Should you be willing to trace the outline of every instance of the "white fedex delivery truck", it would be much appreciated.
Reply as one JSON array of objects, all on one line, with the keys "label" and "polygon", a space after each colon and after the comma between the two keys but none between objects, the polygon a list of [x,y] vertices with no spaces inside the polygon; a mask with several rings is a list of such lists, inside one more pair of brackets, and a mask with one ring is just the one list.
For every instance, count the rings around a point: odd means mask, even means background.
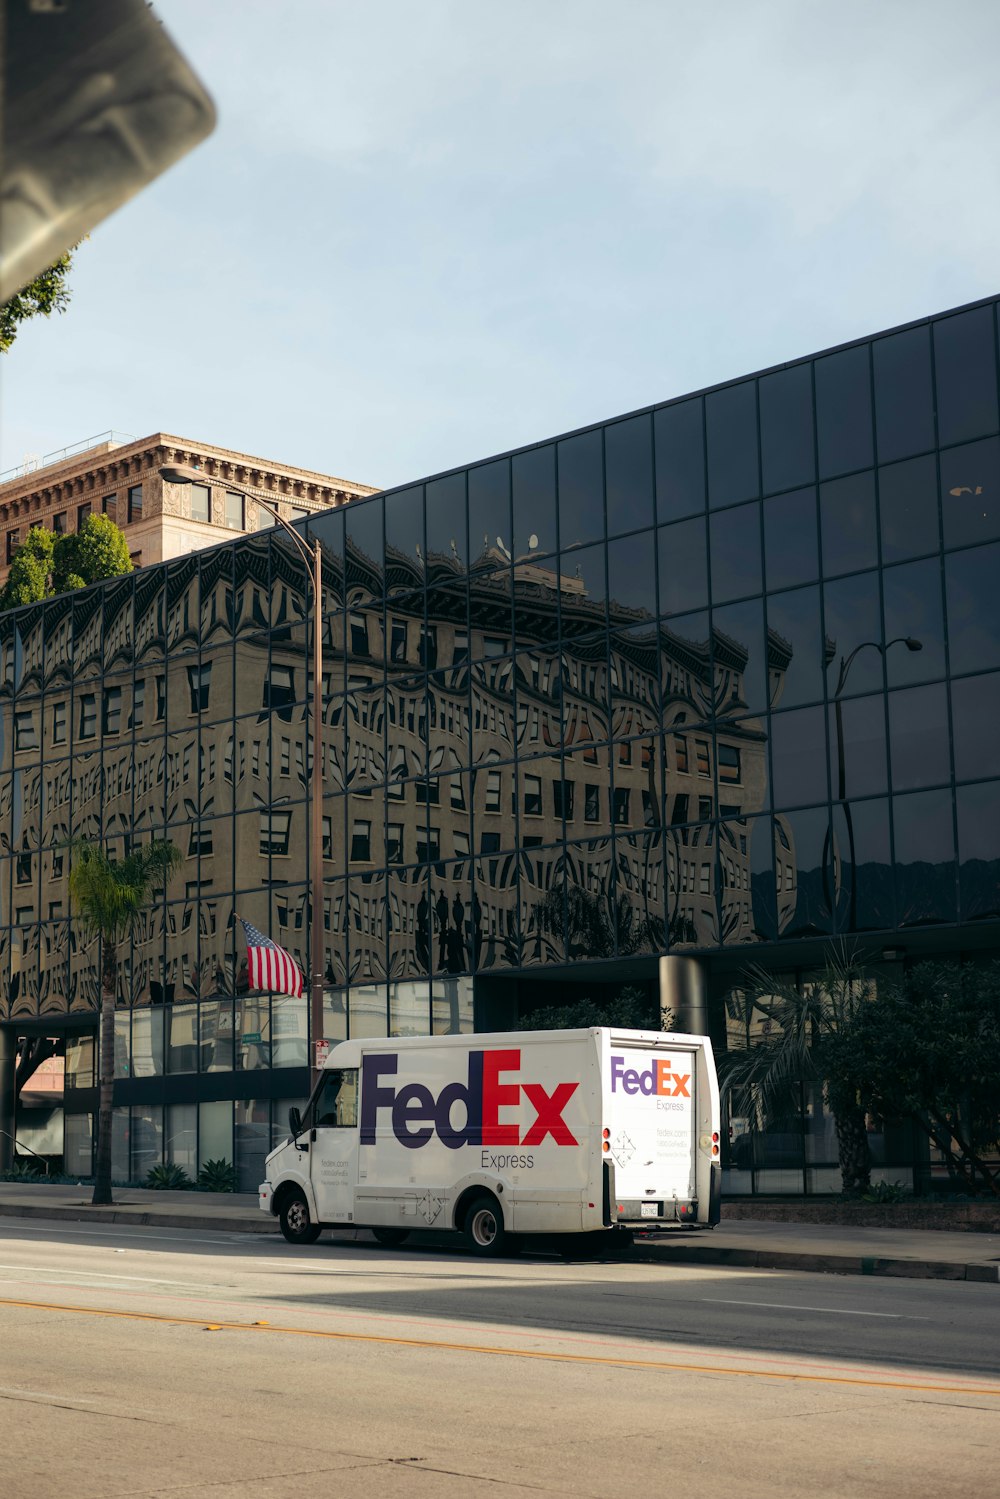
[{"label": "white fedex delivery truck", "polygon": [[259,1207],[279,1217],[282,1233],[291,1243],[311,1244],[326,1227],[369,1227],[382,1243],[401,1243],[413,1229],[456,1230],[482,1255],[500,1253],[515,1235],[582,1233],[671,1224],[714,1226],[720,1206],[719,1091],[710,1040],[693,1035],[594,1028],[590,1029],[349,1041],[332,1047],[304,1115],[290,1111],[291,1138],[269,1154]]}]

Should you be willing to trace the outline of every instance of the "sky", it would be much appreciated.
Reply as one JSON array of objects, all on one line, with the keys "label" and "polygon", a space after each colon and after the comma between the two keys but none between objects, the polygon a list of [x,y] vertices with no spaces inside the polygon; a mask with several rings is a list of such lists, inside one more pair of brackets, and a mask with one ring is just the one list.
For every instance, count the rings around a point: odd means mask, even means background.
[{"label": "sky", "polygon": [[212,137],[97,228],[77,254],[70,310],[26,326],[0,365],[0,471],[112,428],[138,437],[161,430],[376,486],[399,484],[1000,291],[1000,88],[1000,5],[990,0],[464,0],[155,0],[158,14],[215,99],[220,120]]}]

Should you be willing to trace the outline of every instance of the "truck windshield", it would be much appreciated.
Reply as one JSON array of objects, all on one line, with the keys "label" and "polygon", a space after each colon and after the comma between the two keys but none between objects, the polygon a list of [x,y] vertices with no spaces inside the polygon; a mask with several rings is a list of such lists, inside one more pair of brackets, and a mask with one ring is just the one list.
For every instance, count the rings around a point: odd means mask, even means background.
[{"label": "truck windshield", "polygon": [[358,1069],[330,1070],[325,1074],[321,1090],[316,1100],[315,1113],[316,1127],[343,1128],[357,1127]]}]

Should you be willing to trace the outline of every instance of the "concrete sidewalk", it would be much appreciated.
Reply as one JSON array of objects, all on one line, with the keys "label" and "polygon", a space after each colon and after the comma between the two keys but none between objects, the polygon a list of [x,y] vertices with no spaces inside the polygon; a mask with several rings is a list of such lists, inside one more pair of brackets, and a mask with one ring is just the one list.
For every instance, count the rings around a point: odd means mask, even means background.
[{"label": "concrete sidewalk", "polygon": [[[648,1263],[762,1268],[1000,1283],[1000,1235],[913,1229],[892,1229],[725,1219],[713,1232],[669,1231],[638,1238],[630,1257]],[[113,1207],[92,1208],[89,1186],[0,1183],[0,1217],[238,1234],[277,1235],[277,1222],[258,1211],[256,1195],[158,1191],[143,1188],[115,1188]],[[366,1231],[336,1230],[328,1236],[333,1241],[371,1243]],[[438,1247],[454,1242],[450,1237],[426,1235],[426,1242]]]}]

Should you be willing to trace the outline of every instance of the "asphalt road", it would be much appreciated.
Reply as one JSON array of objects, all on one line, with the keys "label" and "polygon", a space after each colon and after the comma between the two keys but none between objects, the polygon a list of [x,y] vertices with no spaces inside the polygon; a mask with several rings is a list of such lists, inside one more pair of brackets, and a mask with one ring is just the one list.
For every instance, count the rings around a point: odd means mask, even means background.
[{"label": "asphalt road", "polygon": [[994,1495],[1000,1433],[1000,1292],[996,1286],[642,1264],[565,1262],[553,1256],[486,1263],[457,1252],[318,1244],[308,1250],[234,1234],[12,1221],[0,1223],[0,1444],[3,1499],[167,1499],[326,1499],[406,1496],[659,1494],[876,1496],[880,1499]]}]

